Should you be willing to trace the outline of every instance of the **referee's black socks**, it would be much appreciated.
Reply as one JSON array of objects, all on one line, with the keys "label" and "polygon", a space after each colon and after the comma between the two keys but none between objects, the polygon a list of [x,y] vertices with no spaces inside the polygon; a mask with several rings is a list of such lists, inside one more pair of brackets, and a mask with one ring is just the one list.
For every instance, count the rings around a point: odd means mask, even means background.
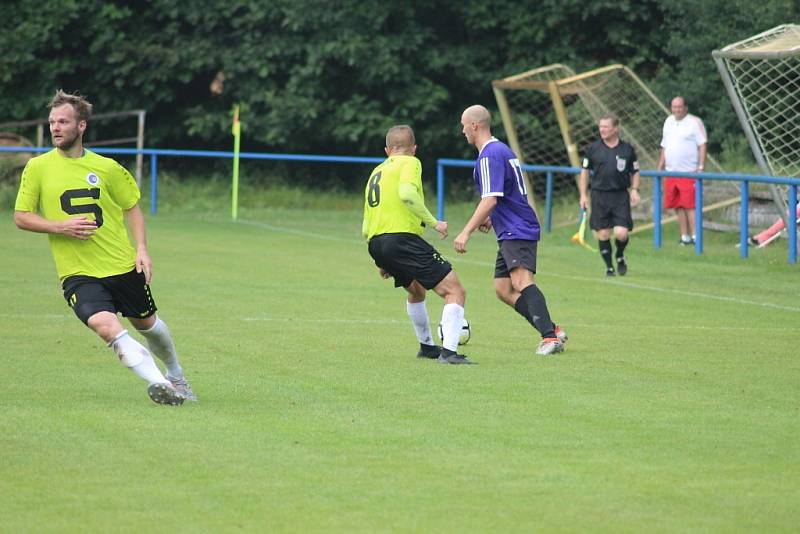
[{"label": "referee's black socks", "polygon": [[615,255],[617,259],[624,257],[624,250],[628,244],[628,240],[621,241],[617,239],[615,239],[616,250],[616,254]]},{"label": "referee's black socks", "polygon": [[514,307],[517,312],[524,316],[535,329],[539,331],[543,338],[552,338],[556,337],[554,329],[554,325],[550,317],[545,298],[543,294],[534,283],[522,290],[521,295],[515,303]]},{"label": "referee's black socks", "polygon": [[610,239],[605,240],[598,240],[599,248],[600,253],[608,269],[612,269],[612,249]]}]

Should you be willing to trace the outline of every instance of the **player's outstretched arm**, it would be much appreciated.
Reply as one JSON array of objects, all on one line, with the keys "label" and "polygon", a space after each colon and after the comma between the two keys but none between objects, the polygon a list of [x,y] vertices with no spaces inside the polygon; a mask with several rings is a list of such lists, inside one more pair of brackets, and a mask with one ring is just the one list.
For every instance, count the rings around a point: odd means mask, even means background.
[{"label": "player's outstretched arm", "polygon": [[146,283],[149,284],[152,278],[152,262],[147,251],[146,236],[144,217],[138,203],[124,212],[126,221],[135,242],[136,254],[136,272],[145,272]]},{"label": "player's outstretched arm", "polygon": [[81,216],[63,220],[49,220],[36,213],[21,211],[15,211],[14,220],[17,227],[24,230],[40,233],[60,234],[82,240],[86,240],[90,238],[97,229],[97,223],[85,216]]},{"label": "player's outstretched arm", "polygon": [[466,245],[472,233],[484,223],[494,209],[497,203],[497,196],[487,196],[482,198],[472,216],[463,229],[454,240],[454,248],[459,253],[466,253]]}]

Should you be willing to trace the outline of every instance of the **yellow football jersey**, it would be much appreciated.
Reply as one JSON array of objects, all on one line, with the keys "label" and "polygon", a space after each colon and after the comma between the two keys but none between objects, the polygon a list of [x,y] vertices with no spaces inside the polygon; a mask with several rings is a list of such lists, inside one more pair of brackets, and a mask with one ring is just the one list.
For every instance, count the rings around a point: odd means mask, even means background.
[{"label": "yellow football jersey", "polygon": [[412,233],[421,236],[425,230],[422,220],[411,212],[399,196],[399,184],[405,182],[410,183],[416,187],[422,197],[423,195],[421,162],[416,157],[407,155],[397,155],[389,157],[372,171],[365,189],[364,226],[367,230],[367,240],[374,236],[387,233]]},{"label": "yellow football jersey", "polygon": [[55,149],[30,160],[23,171],[15,206],[16,211],[37,212],[48,220],[63,220],[83,215],[96,221],[98,226],[96,232],[88,240],[84,241],[59,234],[48,234],[50,245],[60,280],[72,275],[85,275],[100,278],[129,272],[135,266],[135,251],[129,239],[122,212],[135,206],[141,195],[131,174],[114,160],[86,150],[81,158],[71,158],[63,156]]}]

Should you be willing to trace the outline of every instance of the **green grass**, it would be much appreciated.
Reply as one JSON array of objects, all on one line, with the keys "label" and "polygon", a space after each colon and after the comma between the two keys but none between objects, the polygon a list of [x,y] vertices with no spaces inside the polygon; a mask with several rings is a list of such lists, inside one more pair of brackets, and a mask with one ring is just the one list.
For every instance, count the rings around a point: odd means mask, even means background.
[{"label": "green grass", "polygon": [[[704,256],[673,244],[676,228],[665,227],[665,248],[653,250],[651,234],[636,235],[628,250],[630,275],[607,281],[600,257],[568,243],[575,226],[562,227],[541,241],[538,280],[554,317],[571,336],[565,353],[548,359],[533,356],[537,338],[522,319],[496,299],[491,289],[495,244],[489,236],[475,235],[466,256],[454,257],[451,243],[428,236],[453,262],[467,290],[467,312],[474,334],[465,351],[479,366],[450,367],[415,359],[416,343],[405,313],[404,293],[379,278],[359,237],[360,212],[348,209],[242,208],[238,224],[197,204],[195,213],[171,208],[148,220],[150,247],[155,264],[154,293],[161,314],[174,333],[183,363],[201,402],[179,408],[159,407],[147,400],[144,384],[121,366],[111,352],[73,317],[62,299],[45,237],[14,229],[9,211],[0,212],[3,257],[0,322],[3,385],[0,391],[0,531],[378,531],[625,531],[794,531],[800,521],[800,413],[797,323],[800,312],[797,266],[787,265],[785,242],[739,260],[735,236],[709,234]],[[448,208],[453,236],[469,216],[469,206]],[[427,306],[437,324],[442,302],[432,294]]]}]

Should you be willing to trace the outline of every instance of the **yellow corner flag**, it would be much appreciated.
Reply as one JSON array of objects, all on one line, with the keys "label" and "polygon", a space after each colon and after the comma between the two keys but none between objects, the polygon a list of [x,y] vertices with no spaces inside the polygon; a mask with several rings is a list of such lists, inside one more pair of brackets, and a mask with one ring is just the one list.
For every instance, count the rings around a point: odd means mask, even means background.
[{"label": "yellow corner flag", "polygon": [[239,171],[240,140],[241,138],[241,126],[239,118],[239,105],[235,105],[233,112],[233,116],[232,133],[234,137],[233,166],[232,189],[232,219],[236,220],[238,216],[238,193]]},{"label": "yellow corner flag", "polygon": [[581,213],[581,220],[578,231],[571,237],[571,242],[579,244],[591,251],[596,252],[596,249],[593,248],[585,242],[586,218],[586,210],[582,208]]}]

